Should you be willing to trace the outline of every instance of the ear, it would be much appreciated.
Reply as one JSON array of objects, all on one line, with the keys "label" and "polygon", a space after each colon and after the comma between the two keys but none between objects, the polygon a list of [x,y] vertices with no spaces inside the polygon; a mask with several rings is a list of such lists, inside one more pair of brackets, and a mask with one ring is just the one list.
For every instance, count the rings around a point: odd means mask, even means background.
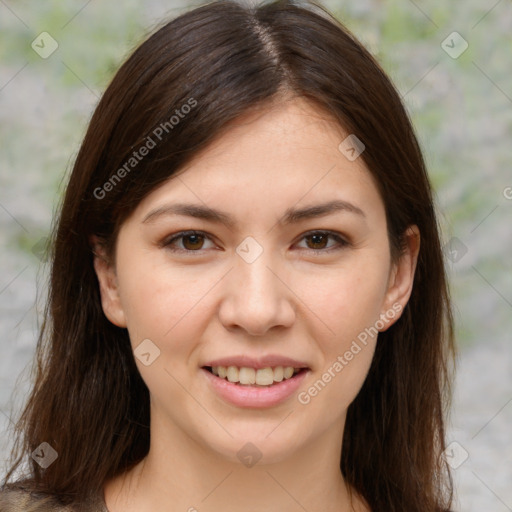
[{"label": "ear", "polygon": [[92,235],[89,240],[94,256],[94,268],[98,279],[102,304],[102,308],[106,317],[115,325],[122,328],[127,327],[124,311],[122,307],[119,294],[118,281],[114,264],[109,261],[104,246],[96,235]]},{"label": "ear", "polygon": [[[384,302],[384,310],[382,311],[381,318],[385,315],[387,320],[379,331],[385,331],[399,319],[409,299],[412,292],[414,278],[418,257],[420,245],[420,233],[416,224],[408,227],[404,234],[405,238],[405,247],[397,262],[393,264],[390,274],[386,296]],[[394,313],[391,319],[389,312],[394,311]]]}]

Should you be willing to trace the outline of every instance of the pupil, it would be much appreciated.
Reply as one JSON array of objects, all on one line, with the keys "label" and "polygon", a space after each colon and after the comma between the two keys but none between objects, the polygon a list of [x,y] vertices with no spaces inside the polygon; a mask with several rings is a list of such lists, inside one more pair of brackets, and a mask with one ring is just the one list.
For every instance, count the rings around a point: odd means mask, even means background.
[{"label": "pupil", "polygon": [[[197,247],[197,245],[201,245],[202,240],[202,235],[199,235],[193,234],[191,235],[187,235],[184,239],[184,244],[187,248],[196,249],[201,247]],[[192,239],[192,243],[187,245],[186,241]],[[194,247],[190,247],[191,244]]]},{"label": "pupil", "polygon": [[[325,246],[325,243],[322,244],[322,239],[324,243],[325,241],[326,236],[322,234],[313,234],[315,235],[310,235],[310,237],[313,243],[313,245],[318,245],[319,243],[322,247]],[[314,247],[317,248],[319,247]]]}]

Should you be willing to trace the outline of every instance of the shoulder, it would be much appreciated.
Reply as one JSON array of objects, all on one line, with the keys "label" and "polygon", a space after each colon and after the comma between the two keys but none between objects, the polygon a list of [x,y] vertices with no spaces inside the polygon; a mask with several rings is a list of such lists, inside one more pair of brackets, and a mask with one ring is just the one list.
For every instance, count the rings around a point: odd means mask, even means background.
[{"label": "shoulder", "polygon": [[18,489],[1,488],[0,491],[0,512],[72,512],[71,508],[63,506],[55,498]]},{"label": "shoulder", "polygon": [[0,488],[0,512],[102,512],[106,510],[101,502],[97,500],[91,500],[78,507],[65,506],[55,497],[20,489]]}]

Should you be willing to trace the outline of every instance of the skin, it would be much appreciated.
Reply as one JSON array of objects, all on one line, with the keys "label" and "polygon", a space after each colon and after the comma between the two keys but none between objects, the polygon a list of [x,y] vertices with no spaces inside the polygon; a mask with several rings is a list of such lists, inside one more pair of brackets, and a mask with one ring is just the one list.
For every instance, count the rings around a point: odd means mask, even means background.
[{"label": "skin", "polygon": [[[145,339],[151,339],[161,353],[148,367],[135,360],[151,396],[151,444],[148,456],[132,470],[105,483],[105,499],[110,512],[178,511],[223,512],[256,511],[369,511],[362,498],[351,496],[338,467],[347,408],[356,396],[368,372],[378,336],[374,337],[307,405],[299,403],[296,395],[275,407],[256,409],[239,408],[225,402],[213,391],[200,368],[210,359],[237,354],[281,354],[305,361],[311,370],[298,392],[307,391],[367,327],[373,326],[389,309],[404,307],[410,295],[419,247],[419,232],[414,225],[407,232],[407,248],[398,262],[391,261],[383,201],[361,157],[351,162],[337,148],[347,134],[325,113],[303,99],[292,98],[260,112],[248,114],[231,123],[228,129],[178,174],[147,196],[120,228],[115,262],[109,262],[95,238],[95,263],[105,315],[115,325],[127,328],[134,349]],[[143,224],[145,216],[159,206],[179,201],[217,208],[231,215],[236,223],[232,229],[212,221],[177,215],[161,216]],[[283,226],[277,222],[287,208],[304,207],[340,198],[360,208],[364,215],[345,210]],[[249,264],[234,251],[250,235],[263,247],[262,255]],[[251,469],[242,464],[236,453],[248,442],[252,442],[263,456]],[[158,243],[186,229],[205,232],[205,239],[181,238],[173,243],[178,253]],[[316,230],[332,230],[350,243],[341,247],[335,238],[307,236]],[[399,312],[379,330],[386,330],[400,317]]]}]

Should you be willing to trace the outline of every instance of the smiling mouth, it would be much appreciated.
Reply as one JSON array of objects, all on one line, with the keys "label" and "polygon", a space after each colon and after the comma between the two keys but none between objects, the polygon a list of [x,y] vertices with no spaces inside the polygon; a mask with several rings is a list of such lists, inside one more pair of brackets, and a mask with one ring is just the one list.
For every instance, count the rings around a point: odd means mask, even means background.
[{"label": "smiling mouth", "polygon": [[268,367],[260,369],[256,369],[247,367],[223,366],[205,366],[204,369],[221,379],[241,386],[264,387],[269,387],[286,380],[292,379],[298,375],[308,370],[308,368],[299,368],[278,366],[276,367]]}]

